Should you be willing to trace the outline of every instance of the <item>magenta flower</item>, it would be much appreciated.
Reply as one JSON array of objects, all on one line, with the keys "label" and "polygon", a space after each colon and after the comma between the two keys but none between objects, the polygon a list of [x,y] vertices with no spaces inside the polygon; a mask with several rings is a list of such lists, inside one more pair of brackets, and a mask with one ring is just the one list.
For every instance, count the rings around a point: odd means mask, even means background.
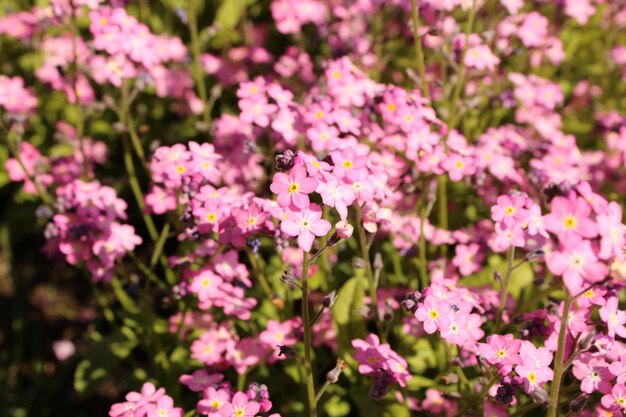
[{"label": "magenta flower", "polygon": [[547,230],[556,234],[563,245],[570,246],[576,245],[583,238],[593,238],[597,236],[598,232],[598,228],[595,222],[590,218],[591,210],[590,205],[583,199],[577,196],[573,199],[557,196],[552,200],[551,207],[552,212],[544,216],[544,225]]},{"label": "magenta flower", "polygon": [[614,256],[622,259],[624,254],[623,251],[626,244],[626,238],[625,236],[626,228],[622,223],[622,207],[616,202],[610,202],[606,208],[605,212],[598,215],[597,220],[600,237],[601,239],[599,257],[602,259],[608,259]]},{"label": "magenta flower", "polygon": [[259,403],[254,401],[250,401],[245,393],[241,392],[237,392],[233,397],[230,403],[225,403],[220,410],[221,417],[255,417],[260,409]]},{"label": "magenta flower", "polygon": [[596,391],[607,393],[611,391],[611,387],[610,380],[612,379],[612,375],[609,371],[607,364],[603,359],[597,358],[590,358],[587,363],[581,359],[574,362],[573,371],[574,376],[581,381],[581,391],[590,394]]},{"label": "magenta flower", "polygon": [[365,168],[367,160],[366,156],[358,156],[352,147],[348,147],[342,151],[335,151],[330,154],[334,165],[333,173],[339,178],[346,178],[350,180],[356,180],[358,177],[358,170]]},{"label": "magenta flower", "polygon": [[211,386],[220,383],[224,377],[220,374],[209,374],[207,370],[201,369],[203,370],[197,370],[190,374],[185,374],[180,377],[179,380],[180,383],[187,386],[190,390],[196,392],[200,392]]},{"label": "magenta flower", "polygon": [[313,193],[318,185],[318,180],[307,176],[306,168],[302,166],[294,166],[289,174],[283,173],[278,173],[274,175],[272,184],[270,186],[271,191],[278,195],[277,202],[280,207],[288,207],[291,205],[298,209],[305,209],[309,206],[310,202],[308,194]]},{"label": "magenta flower", "polygon": [[495,334],[487,337],[487,343],[479,343],[477,346],[478,352],[485,360],[489,364],[498,366],[500,375],[508,375],[512,370],[513,366],[521,364],[521,360],[519,353],[523,341],[514,338],[512,334],[508,334],[503,336]]},{"label": "magenta flower", "polygon": [[220,417],[223,415],[219,412],[223,406],[229,402],[230,398],[230,394],[225,389],[217,389],[213,387],[209,387],[203,391],[202,395],[203,397],[197,404],[196,410],[199,414],[206,415],[209,417]]},{"label": "magenta flower", "polygon": [[330,230],[332,226],[327,220],[322,219],[322,211],[318,204],[311,204],[308,208],[301,211],[292,211],[288,209],[286,213],[287,218],[280,223],[281,231],[290,236],[294,237],[298,236],[298,246],[305,251],[309,252],[316,236],[320,237],[326,235]]},{"label": "magenta flower", "polygon": [[525,208],[526,199],[524,197],[517,195],[500,195],[497,200],[497,204],[491,207],[492,219],[497,222],[501,222],[508,228],[518,224],[528,217],[528,212]]},{"label": "magenta flower", "polygon": [[424,329],[428,334],[432,334],[438,329],[443,317],[450,313],[451,309],[444,301],[432,295],[428,295],[425,299],[423,304],[420,304],[414,315],[419,321],[423,322]]},{"label": "magenta flower", "polygon": [[515,367],[515,371],[523,378],[526,392],[529,393],[544,383],[553,379],[553,372],[549,365],[552,361],[552,353],[543,347],[537,349],[530,341],[523,341],[520,350],[521,363]]},{"label": "magenta flower", "polygon": [[174,407],[174,403],[172,398],[166,395],[159,399],[156,403],[156,405],[150,408],[147,414],[147,417],[183,417],[183,409]]},{"label": "magenta flower", "polygon": [[562,275],[565,284],[571,293],[574,294],[584,289],[583,281],[596,282],[602,281],[608,274],[608,269],[604,263],[600,262],[592,249],[589,240],[579,241],[577,246],[571,246],[567,249],[550,254],[547,258],[547,264],[550,270],[556,275]]},{"label": "magenta flower", "polygon": [[321,195],[324,204],[335,208],[339,214],[341,219],[343,220],[347,218],[348,211],[347,207],[353,203],[356,198],[356,195],[352,187],[339,181],[334,177],[330,175],[326,175],[324,181],[319,182],[318,186],[316,191]]},{"label": "magenta flower", "polygon": [[602,397],[601,402],[604,407],[612,411],[622,412],[626,411],[626,387],[619,383],[612,387],[611,394],[607,394]]},{"label": "magenta flower", "polygon": [[598,311],[603,322],[607,324],[609,337],[615,337],[616,334],[622,337],[626,337],[626,327],[623,325],[626,324],[626,312],[618,309],[618,301],[617,297],[612,297],[607,300],[606,304]]}]

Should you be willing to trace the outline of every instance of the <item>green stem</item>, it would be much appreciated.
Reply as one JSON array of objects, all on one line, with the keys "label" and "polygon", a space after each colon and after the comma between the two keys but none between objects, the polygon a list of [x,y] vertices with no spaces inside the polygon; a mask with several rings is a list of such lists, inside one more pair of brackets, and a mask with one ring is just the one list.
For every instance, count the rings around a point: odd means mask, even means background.
[{"label": "green stem", "polygon": [[426,77],[425,62],[421,38],[419,35],[419,9],[418,0],[411,0],[411,11],[415,52],[416,56],[416,62],[420,77],[422,95],[430,100],[430,93]]},{"label": "green stem", "polygon": [[[438,189],[439,211],[439,228],[443,230],[448,230],[449,225],[448,222],[448,212],[447,189],[447,175],[440,175],[438,178]],[[447,250],[448,248],[446,244],[441,245],[441,254],[445,261],[447,254]]]},{"label": "green stem", "polygon": [[[254,254],[251,249],[246,246],[245,250],[248,257],[254,273],[263,291],[266,298],[271,302],[274,298],[274,293],[263,271],[258,262],[257,255]],[[272,303],[270,303],[275,311],[276,311],[276,306]]]},{"label": "green stem", "polygon": [[311,357],[312,346],[311,337],[311,330],[309,312],[309,279],[308,275],[309,271],[309,256],[307,252],[303,250],[302,279],[302,318],[304,330],[304,355],[308,404],[308,413],[309,417],[317,417],[317,411],[315,390]]},{"label": "green stem", "polygon": [[326,381],[322,387],[321,387],[316,396],[315,399],[316,404],[317,404],[327,389],[331,384],[331,382],[330,381]]},{"label": "green stem", "polygon": [[554,362],[554,375],[550,390],[550,403],[546,417],[556,417],[558,413],[560,389],[563,376],[567,369],[567,365],[564,362],[564,355],[566,342],[567,326],[568,318],[572,302],[572,297],[567,289],[565,291],[564,305],[561,320],[561,324],[558,338],[558,342],[556,354]]},{"label": "green stem", "polygon": [[203,113],[203,121],[207,130],[210,126],[211,122],[210,106],[208,104],[208,99],[206,85],[202,67],[200,62],[201,48],[199,37],[198,24],[197,7],[198,5],[196,0],[189,0],[188,17],[188,23],[191,41],[192,67],[192,74],[195,80],[199,96],[204,106]]},{"label": "green stem", "polygon": [[150,261],[150,268],[153,269],[156,265],[163,252],[163,249],[168,236],[169,235],[170,227],[169,223],[166,222],[163,226],[162,230],[156,243],[156,245]]},{"label": "green stem", "polygon": [[422,197],[420,204],[420,226],[418,247],[419,251],[420,265],[419,267],[420,271],[420,276],[421,290],[423,291],[428,287],[429,283],[427,264],[426,243],[424,230],[427,217],[426,211],[427,209],[426,199]]},{"label": "green stem", "polygon": [[386,343],[386,337],[381,324],[378,312],[378,304],[377,289],[369,254],[369,246],[367,242],[366,233],[361,221],[361,217],[362,213],[361,208],[357,203],[356,208],[356,217],[357,215],[356,223],[361,253],[361,257],[365,263],[366,274],[368,281],[372,312],[376,325],[379,334],[383,343]]},{"label": "green stem", "polygon": [[502,322],[502,318],[506,305],[509,284],[512,273],[515,254],[515,247],[511,246],[508,252],[508,265],[504,280],[501,285],[500,303],[496,319],[496,324],[495,328],[497,333],[500,329]]}]

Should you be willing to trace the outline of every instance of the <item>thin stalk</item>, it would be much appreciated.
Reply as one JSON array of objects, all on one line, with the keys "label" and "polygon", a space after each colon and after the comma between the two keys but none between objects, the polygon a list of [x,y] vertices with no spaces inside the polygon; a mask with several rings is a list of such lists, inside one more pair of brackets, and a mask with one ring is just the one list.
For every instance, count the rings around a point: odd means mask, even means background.
[{"label": "thin stalk", "polygon": [[[248,257],[254,273],[263,291],[266,298],[271,302],[274,298],[274,294],[268,281],[258,262],[258,260],[252,250],[246,246],[245,250]],[[272,303],[270,303],[275,311],[276,311],[276,306]]]},{"label": "thin stalk", "polygon": [[502,323],[502,316],[504,312],[506,306],[506,302],[508,293],[508,289],[513,270],[513,266],[515,254],[515,247],[512,245],[508,252],[508,265],[507,269],[501,289],[500,302],[498,312],[496,319],[496,327],[495,325],[496,332],[498,332]]},{"label": "thin stalk", "polygon": [[386,337],[381,324],[378,312],[378,301],[376,284],[369,255],[369,246],[367,242],[366,233],[361,221],[361,208],[357,203],[356,208],[356,213],[357,217],[356,222],[361,253],[361,257],[365,263],[366,274],[369,286],[369,293],[371,301],[373,314],[377,329],[383,343],[386,343]]},{"label": "thin stalk", "polygon": [[163,252],[163,249],[166,241],[169,234],[170,228],[170,224],[166,222],[163,226],[155,247],[154,251],[151,257],[150,264],[150,268],[153,269],[156,265]]},{"label": "thin stalk", "polygon": [[411,0],[411,12],[413,31],[415,53],[417,66],[420,77],[421,90],[424,97],[428,98],[430,101],[430,93],[426,77],[425,62],[421,38],[419,34],[419,9],[418,0]]},{"label": "thin stalk", "polygon": [[304,360],[306,379],[306,383],[308,403],[308,413],[309,417],[317,417],[317,411],[315,390],[312,366],[311,355],[312,350],[310,318],[309,315],[309,279],[308,275],[309,271],[309,256],[307,252],[303,250],[302,277],[302,318],[304,330]]},{"label": "thin stalk", "polygon": [[[449,225],[448,220],[447,183],[447,175],[440,175],[438,178],[438,189],[439,211],[439,228],[443,230],[448,230]],[[441,254],[445,261],[447,255],[447,250],[448,248],[446,244],[442,244],[440,250],[441,248]]]},{"label": "thin stalk", "polygon": [[195,80],[199,96],[204,106],[203,111],[203,122],[207,130],[210,127],[211,121],[210,107],[208,103],[208,99],[206,85],[202,67],[200,61],[201,49],[198,26],[198,17],[197,13],[198,5],[197,0],[189,0],[188,17],[188,21],[191,43],[192,67],[192,74]]},{"label": "thin stalk", "polygon": [[72,75],[72,86],[76,103],[75,108],[77,113],[76,132],[79,144],[79,148],[83,161],[83,174],[85,178],[89,178],[89,162],[84,149],[84,132],[85,120],[83,108],[79,100],[78,77],[78,52],[77,41],[80,37],[79,29],[76,20],[76,7],[73,1],[70,1],[71,12],[70,21],[70,25],[72,33],[72,42],[73,58],[70,66]]},{"label": "thin stalk", "polygon": [[567,329],[567,323],[572,301],[572,296],[566,289],[565,294],[563,312],[561,318],[561,324],[558,338],[558,342],[556,354],[554,362],[554,375],[550,390],[550,403],[546,417],[556,417],[558,413],[559,403],[560,388],[563,376],[567,369],[567,365],[564,362],[564,357]]},{"label": "thin stalk", "polygon": [[317,404],[327,389],[331,384],[331,382],[330,381],[326,381],[322,387],[320,389],[317,394],[315,398],[315,401]]},{"label": "thin stalk", "polygon": [[127,173],[129,176],[129,182],[134,196],[149,234],[153,241],[157,241],[159,235],[155,225],[150,215],[148,215],[145,209],[145,205],[140,185],[136,173],[130,149],[127,138],[123,135],[122,139],[123,151],[124,155],[123,157]]},{"label": "thin stalk", "polygon": [[427,288],[429,284],[429,280],[427,266],[426,241],[424,232],[425,224],[427,217],[427,209],[426,198],[422,198],[420,204],[419,214],[420,220],[420,225],[418,247],[419,251],[420,267],[419,265],[420,273],[420,277],[421,289],[422,291]]}]

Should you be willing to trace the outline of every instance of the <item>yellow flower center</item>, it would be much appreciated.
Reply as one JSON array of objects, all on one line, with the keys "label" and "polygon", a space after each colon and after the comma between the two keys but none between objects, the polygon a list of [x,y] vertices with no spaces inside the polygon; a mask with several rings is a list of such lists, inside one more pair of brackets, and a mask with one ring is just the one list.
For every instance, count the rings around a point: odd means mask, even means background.
[{"label": "yellow flower center", "polygon": [[343,167],[346,169],[351,169],[353,165],[352,161],[347,160],[343,162]]},{"label": "yellow flower center", "polygon": [[497,356],[502,359],[506,357],[506,350],[504,349],[499,349],[496,353]]},{"label": "yellow flower center", "polygon": [[242,408],[236,408],[234,414],[237,417],[243,417],[245,414],[245,410]]},{"label": "yellow flower center", "polygon": [[390,103],[387,105],[387,109],[391,112],[394,112],[396,109],[397,108],[395,104],[394,103]]},{"label": "yellow flower center", "polygon": [[298,183],[292,182],[289,186],[288,191],[291,193],[296,193],[299,191],[299,187],[300,188]]},{"label": "yellow flower center", "polygon": [[320,119],[324,117],[324,115],[325,115],[323,111],[319,110],[314,114],[314,115],[316,119]]},{"label": "yellow flower center", "polygon": [[527,377],[528,381],[532,383],[536,382],[537,378],[535,373],[534,372],[530,372]]},{"label": "yellow flower center", "polygon": [[208,222],[215,222],[217,218],[216,214],[212,212],[207,214],[206,218]]},{"label": "yellow flower center", "polygon": [[176,170],[178,173],[183,174],[187,171],[186,170],[185,166],[181,165],[177,167]]},{"label": "yellow flower center", "polygon": [[255,225],[257,222],[257,221],[256,217],[254,217],[250,216],[247,221],[247,224],[251,226]]},{"label": "yellow flower center", "polygon": [[515,209],[511,206],[509,206],[505,208],[505,213],[507,216],[511,216],[515,213]]},{"label": "yellow flower center", "polygon": [[429,317],[432,319],[437,319],[439,316],[439,312],[436,310],[431,310],[429,313]]},{"label": "yellow flower center", "polygon": [[216,399],[211,402],[211,407],[216,410],[222,407],[220,406],[222,405],[220,401]]},{"label": "yellow flower center", "polygon": [[378,361],[376,357],[375,356],[371,356],[368,358],[368,362],[371,364],[376,364]]},{"label": "yellow flower center", "polygon": [[211,285],[211,280],[207,278],[204,278],[202,281],[202,286],[206,288],[210,287]]},{"label": "yellow flower center", "polygon": [[563,223],[566,229],[570,229],[570,230],[575,228],[577,224],[577,221],[575,217],[571,216],[566,216],[563,221]]}]

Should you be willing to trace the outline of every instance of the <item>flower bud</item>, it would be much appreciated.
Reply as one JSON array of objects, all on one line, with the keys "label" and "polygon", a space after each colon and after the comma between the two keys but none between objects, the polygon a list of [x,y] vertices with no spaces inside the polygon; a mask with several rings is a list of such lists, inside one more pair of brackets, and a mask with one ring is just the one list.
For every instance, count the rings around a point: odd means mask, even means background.
[{"label": "flower bud", "polygon": [[373,264],[373,268],[376,270],[381,270],[383,267],[383,262],[381,254],[377,252],[375,255]]},{"label": "flower bud", "polygon": [[275,160],[275,167],[278,172],[285,172],[291,170],[295,162],[295,156],[294,152],[290,150],[286,150],[284,153],[276,155]]},{"label": "flower bud", "polygon": [[588,401],[589,397],[589,395],[582,393],[581,393],[573,399],[570,403],[570,410],[571,412],[576,414],[581,412],[585,407]]},{"label": "flower bud", "polygon": [[343,371],[347,366],[345,361],[338,359],[337,362],[336,366],[327,373],[326,376],[327,381],[331,383],[335,383],[338,381],[339,377]]},{"label": "flower bud", "polygon": [[326,308],[331,309],[334,304],[336,300],[338,295],[336,290],[333,290],[333,291],[324,297],[322,301],[322,305]]},{"label": "flower bud", "polygon": [[364,259],[360,258],[356,258],[353,260],[353,264],[354,268],[358,269],[362,269],[366,267],[366,262]]},{"label": "flower bud", "polygon": [[353,233],[354,229],[352,225],[346,220],[341,220],[335,224],[335,232],[338,238],[343,239],[347,239],[351,237]]},{"label": "flower bud", "polygon": [[291,273],[287,271],[283,271],[285,272],[279,277],[280,281],[287,285],[292,291],[296,288],[300,288],[300,284],[295,276]]},{"label": "flower bud", "polygon": [[279,357],[283,355],[287,358],[292,359],[297,357],[297,352],[295,348],[291,346],[279,345],[276,346],[279,348],[279,353],[278,355]]},{"label": "flower bud", "polygon": [[546,390],[542,388],[535,388],[530,394],[531,399],[536,403],[542,405],[546,405],[550,404],[551,400]]}]

